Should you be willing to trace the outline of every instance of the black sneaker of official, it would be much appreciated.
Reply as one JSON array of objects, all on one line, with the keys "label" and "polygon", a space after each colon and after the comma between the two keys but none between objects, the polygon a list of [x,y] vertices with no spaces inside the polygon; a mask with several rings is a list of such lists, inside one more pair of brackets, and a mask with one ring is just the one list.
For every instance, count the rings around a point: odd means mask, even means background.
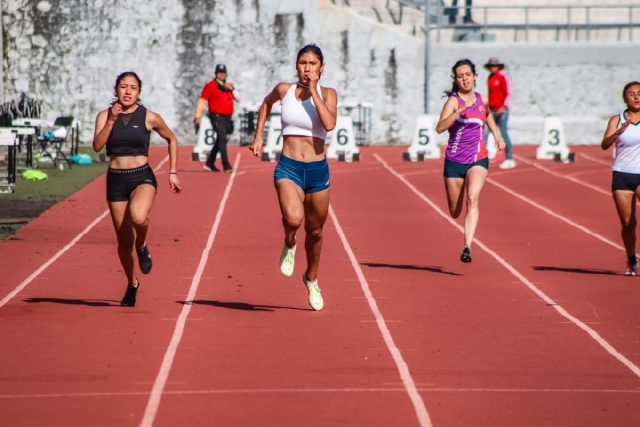
[{"label": "black sneaker of official", "polygon": [[470,249],[466,244],[463,249],[462,253],[460,257],[461,261],[465,263],[470,263],[472,260],[471,255],[471,251]]},{"label": "black sneaker of official", "polygon": [[129,284],[127,285],[127,289],[125,294],[120,304],[121,306],[126,307],[135,307],[137,293],[140,287],[140,283],[138,280],[137,284],[138,284],[137,288]]},{"label": "black sneaker of official", "polygon": [[152,262],[150,254],[148,248],[147,244],[145,243],[144,247],[137,249],[136,250],[138,256],[139,266],[143,274],[147,274],[151,271],[152,267]]},{"label": "black sneaker of official", "polygon": [[232,173],[233,171],[233,169],[231,165],[225,165],[223,169],[225,173]]},{"label": "black sneaker of official", "polygon": [[213,165],[204,164],[203,167],[204,169],[213,172],[219,172],[220,170],[216,167]]}]

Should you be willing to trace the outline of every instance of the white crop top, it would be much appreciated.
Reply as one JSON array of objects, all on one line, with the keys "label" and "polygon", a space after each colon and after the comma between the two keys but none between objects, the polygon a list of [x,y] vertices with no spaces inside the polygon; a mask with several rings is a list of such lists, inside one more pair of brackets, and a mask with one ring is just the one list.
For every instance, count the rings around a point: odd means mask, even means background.
[{"label": "white crop top", "polygon": [[[325,140],[327,132],[321,121],[314,103],[311,97],[304,101],[296,100],[295,91],[297,84],[293,84],[289,89],[281,102],[281,115],[282,135],[292,135],[311,136]],[[322,99],[322,93],[319,89],[319,94]]]},{"label": "white crop top", "polygon": [[[617,139],[615,143],[616,153],[612,167],[613,171],[636,174],[640,174],[640,123],[636,124],[630,123],[623,133]],[[626,120],[622,112],[619,117],[618,130]]]}]

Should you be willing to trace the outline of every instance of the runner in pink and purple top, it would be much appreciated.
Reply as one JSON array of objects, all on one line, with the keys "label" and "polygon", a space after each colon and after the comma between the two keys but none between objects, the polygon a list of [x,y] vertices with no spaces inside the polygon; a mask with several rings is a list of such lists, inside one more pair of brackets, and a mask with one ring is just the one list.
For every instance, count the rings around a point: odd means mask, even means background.
[{"label": "runner in pink and purple top", "polygon": [[492,117],[487,111],[487,97],[474,91],[477,77],[475,66],[470,60],[464,59],[457,62],[452,68],[453,85],[451,90],[446,92],[448,99],[443,108],[436,129],[439,134],[448,129],[450,135],[445,155],[444,174],[445,185],[450,213],[453,218],[458,218],[462,211],[465,188],[467,205],[464,232],[465,243],[460,259],[464,262],[471,262],[471,247],[479,218],[479,197],[488,174],[489,159],[484,140],[485,123],[494,135],[497,150],[502,150],[505,145]]}]

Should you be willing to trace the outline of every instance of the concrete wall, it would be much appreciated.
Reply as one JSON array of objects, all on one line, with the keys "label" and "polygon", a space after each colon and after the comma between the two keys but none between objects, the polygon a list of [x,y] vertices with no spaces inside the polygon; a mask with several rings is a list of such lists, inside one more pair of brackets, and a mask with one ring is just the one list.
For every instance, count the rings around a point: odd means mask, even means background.
[{"label": "concrete wall", "polygon": [[[142,100],[147,107],[161,114],[178,135],[181,143],[194,143],[195,137],[191,123],[201,88],[212,77],[215,64],[221,62],[228,66],[230,79],[236,83],[241,106],[258,104],[278,81],[295,81],[295,54],[303,44],[315,42],[324,50],[326,65],[323,84],[337,88],[341,102],[370,102],[374,104],[373,143],[408,142],[416,115],[423,111],[423,78],[424,46],[421,39],[407,35],[394,26],[382,25],[328,0],[97,0],[90,2],[67,0],[14,0],[2,2],[4,47],[3,58],[4,99],[10,99],[23,92],[44,102],[43,114],[49,117],[71,113],[83,121],[82,140],[91,141],[95,114],[110,104],[116,75],[124,70],[135,70],[143,80]],[[514,89],[512,121],[515,143],[534,143],[538,140],[544,114],[559,114],[565,118],[569,142],[595,142],[600,139],[605,118],[622,109],[619,92],[627,81],[639,78],[635,72],[640,61],[636,53],[640,44],[618,44],[480,45],[466,44],[433,46],[432,54],[430,110],[437,115],[444,100],[439,96],[450,84],[450,67],[457,59],[468,57],[480,64],[495,54],[508,63]],[[479,90],[484,92],[485,71],[480,69]]]}]

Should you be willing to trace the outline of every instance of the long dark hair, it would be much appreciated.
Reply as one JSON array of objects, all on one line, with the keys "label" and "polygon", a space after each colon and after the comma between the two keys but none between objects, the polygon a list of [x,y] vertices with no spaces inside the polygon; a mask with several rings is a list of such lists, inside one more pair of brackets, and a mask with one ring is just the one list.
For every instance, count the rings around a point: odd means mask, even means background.
[{"label": "long dark hair", "polygon": [[470,67],[473,75],[477,75],[476,70],[476,66],[471,60],[467,59],[462,59],[457,61],[452,68],[452,80],[453,80],[451,89],[444,92],[446,96],[450,96],[459,91],[460,89],[456,81],[457,69],[462,66],[466,65]]},{"label": "long dark hair", "polygon": [[638,85],[640,86],[640,82],[636,81],[633,81],[628,83],[624,86],[622,93],[622,96],[623,100],[626,104],[626,93],[629,88],[633,86]]},{"label": "long dark hair", "polygon": [[304,53],[312,53],[319,58],[321,64],[324,64],[324,60],[322,51],[321,50],[317,45],[313,44],[308,44],[299,50],[297,54],[296,63]]},{"label": "long dark hair", "polygon": [[[111,100],[111,105],[118,101],[117,94],[117,89],[119,85],[124,78],[128,76],[132,76],[137,80],[140,93],[142,89],[142,81],[136,73],[132,71],[127,71],[118,75],[114,87],[115,97]],[[139,105],[142,105],[142,101],[139,97],[136,103]]]}]

